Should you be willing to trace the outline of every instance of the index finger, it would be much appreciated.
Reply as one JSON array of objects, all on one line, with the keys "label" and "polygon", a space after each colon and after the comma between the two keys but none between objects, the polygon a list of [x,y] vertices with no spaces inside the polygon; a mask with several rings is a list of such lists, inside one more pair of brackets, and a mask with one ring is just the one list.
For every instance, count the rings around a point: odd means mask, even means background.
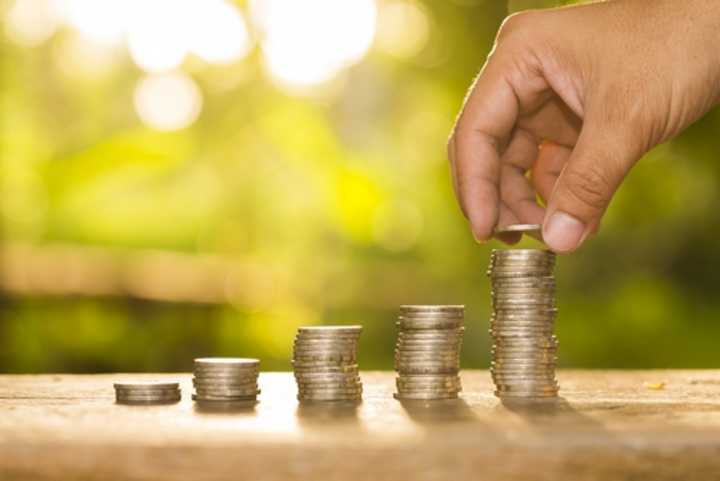
[{"label": "index finger", "polygon": [[497,58],[491,55],[476,80],[466,101],[455,128],[455,169],[458,200],[463,207],[476,239],[485,241],[491,237],[498,218],[500,202],[500,152],[515,126],[519,109],[518,100],[511,85],[506,78],[506,71]]}]

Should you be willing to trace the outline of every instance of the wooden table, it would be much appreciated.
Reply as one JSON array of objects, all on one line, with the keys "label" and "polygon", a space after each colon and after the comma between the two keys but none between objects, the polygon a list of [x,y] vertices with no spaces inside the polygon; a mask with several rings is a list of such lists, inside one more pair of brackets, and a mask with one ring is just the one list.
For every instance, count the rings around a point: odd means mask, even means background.
[{"label": "wooden table", "polygon": [[[293,377],[287,373],[262,373],[260,402],[254,406],[228,410],[200,408],[190,400],[191,375],[70,375],[0,376],[0,480],[246,480],[461,480],[537,480],[680,479],[720,480],[720,371],[560,371],[563,398],[554,403],[505,407],[493,396],[491,381],[486,371],[463,371],[463,400],[402,404],[392,398],[394,374],[390,372],[364,372],[365,395],[362,405],[297,405]],[[124,406],[114,404],[112,382],[137,379],[179,379],[183,386],[183,402],[168,406]]]}]

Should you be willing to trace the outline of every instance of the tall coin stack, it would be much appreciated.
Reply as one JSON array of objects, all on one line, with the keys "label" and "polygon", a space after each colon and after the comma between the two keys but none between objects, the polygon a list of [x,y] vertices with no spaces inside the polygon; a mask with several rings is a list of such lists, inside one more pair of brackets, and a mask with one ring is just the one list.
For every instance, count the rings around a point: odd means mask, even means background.
[{"label": "tall coin stack", "polygon": [[395,367],[398,374],[396,381],[397,392],[395,398],[401,400],[421,400],[454,399],[462,389],[459,374],[460,363],[459,359],[464,328],[464,305],[403,305],[400,309],[397,325],[399,330],[395,353]]},{"label": "tall coin stack", "polygon": [[193,384],[195,388],[193,400],[201,402],[214,402],[219,401],[223,402],[256,401],[257,396],[260,392],[257,382],[260,362],[258,359],[238,358],[199,358],[194,360],[194,373]]},{"label": "tall coin stack", "polygon": [[491,374],[496,387],[495,395],[501,398],[549,398],[557,396],[559,388],[555,377],[556,355],[558,342],[554,334],[554,321],[557,310],[555,306],[555,280],[553,274],[555,255],[551,251],[535,249],[509,249],[505,250],[493,250],[488,274],[491,280],[493,312],[491,322],[490,333],[494,341]]},{"label": "tall coin stack", "polygon": [[356,401],[362,399],[362,384],[359,374],[357,359],[358,344],[362,326],[355,325],[351,326],[315,326],[299,328],[293,346],[293,367],[298,389],[298,400],[302,402],[309,401]]}]

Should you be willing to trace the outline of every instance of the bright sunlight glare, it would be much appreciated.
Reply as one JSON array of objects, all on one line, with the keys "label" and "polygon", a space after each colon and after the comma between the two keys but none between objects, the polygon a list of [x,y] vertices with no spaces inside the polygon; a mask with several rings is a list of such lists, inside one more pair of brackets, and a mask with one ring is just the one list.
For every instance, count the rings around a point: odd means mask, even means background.
[{"label": "bright sunlight glare", "polygon": [[253,19],[262,33],[262,49],[266,66],[271,76],[280,83],[289,86],[308,86],[329,80],[344,68],[360,60],[368,50],[374,38],[377,12],[375,0],[345,0],[341,2],[334,0],[253,0],[250,5]]},{"label": "bright sunlight glare", "polygon": [[106,43],[111,44],[118,43],[123,40],[127,24],[132,20],[135,13],[132,8],[133,2],[124,2],[116,0],[62,0],[61,4],[66,18],[66,22],[88,38],[99,43]]}]

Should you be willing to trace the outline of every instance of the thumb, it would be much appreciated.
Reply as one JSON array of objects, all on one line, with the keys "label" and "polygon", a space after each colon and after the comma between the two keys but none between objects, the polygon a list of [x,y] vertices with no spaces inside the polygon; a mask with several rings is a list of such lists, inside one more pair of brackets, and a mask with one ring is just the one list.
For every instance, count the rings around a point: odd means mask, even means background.
[{"label": "thumb", "polygon": [[566,165],[559,176],[554,189],[548,201],[543,228],[543,237],[545,242],[553,251],[561,253],[570,252],[578,248],[587,237],[598,228],[600,221],[614,194],[626,175],[641,155],[630,136],[632,130],[616,125],[612,126],[602,125],[587,120]]}]

